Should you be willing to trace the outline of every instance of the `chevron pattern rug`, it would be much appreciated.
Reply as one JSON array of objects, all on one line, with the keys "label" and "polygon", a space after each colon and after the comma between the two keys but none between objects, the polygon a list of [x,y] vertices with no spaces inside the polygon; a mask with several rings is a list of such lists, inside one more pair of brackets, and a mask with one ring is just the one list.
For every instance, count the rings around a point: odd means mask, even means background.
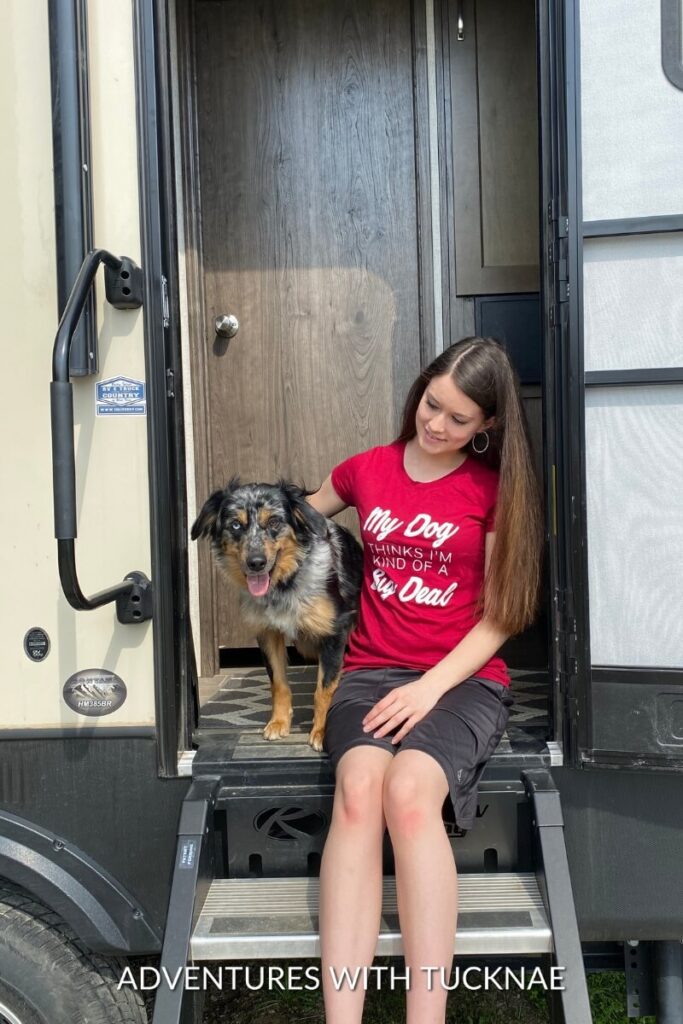
[{"label": "chevron pattern rug", "polygon": [[[200,717],[200,730],[246,734],[240,744],[247,742],[252,745],[270,717],[270,685],[264,668],[248,668],[229,670],[213,681],[217,687],[211,698],[202,705]],[[535,751],[544,746],[549,734],[549,676],[547,672],[510,669],[511,691],[515,699],[506,731],[498,748],[498,754]],[[283,746],[287,749],[304,741],[312,725],[312,706],[316,675],[315,666],[289,666],[288,677],[293,697],[293,714],[291,735]]]}]

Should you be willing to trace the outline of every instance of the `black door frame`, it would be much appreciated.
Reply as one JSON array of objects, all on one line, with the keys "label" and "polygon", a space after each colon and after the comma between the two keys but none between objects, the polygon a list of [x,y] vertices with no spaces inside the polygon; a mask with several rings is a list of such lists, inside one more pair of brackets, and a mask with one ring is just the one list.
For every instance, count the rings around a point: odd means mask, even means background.
[{"label": "black door frame", "polygon": [[589,655],[587,568],[585,557],[585,473],[583,443],[584,431],[581,385],[583,378],[583,356],[580,333],[582,291],[574,286],[581,263],[580,243],[575,220],[578,170],[568,154],[576,152],[577,115],[573,57],[578,51],[573,42],[572,0],[537,0],[541,176],[541,299],[543,315],[546,496],[549,519],[550,582],[552,597],[552,644],[551,661],[558,731],[562,738],[565,765],[579,765],[590,707],[587,682]]},{"label": "black door frame", "polygon": [[171,82],[167,0],[133,0],[142,264],[144,279],[145,364],[148,393],[148,450],[153,607],[155,702],[159,774],[163,777],[178,776],[178,750],[190,749],[197,720],[197,684],[189,611],[186,477],[182,396],[182,378],[173,141],[171,113]]}]

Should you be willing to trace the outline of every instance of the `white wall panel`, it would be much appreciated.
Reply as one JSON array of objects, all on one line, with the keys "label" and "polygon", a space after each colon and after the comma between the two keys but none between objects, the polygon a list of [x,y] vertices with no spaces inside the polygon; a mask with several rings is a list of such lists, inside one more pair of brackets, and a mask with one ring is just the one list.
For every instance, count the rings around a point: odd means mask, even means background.
[{"label": "white wall panel", "polygon": [[683,214],[683,92],[671,84],[662,71],[660,29],[660,0],[580,0],[582,154],[583,176],[583,220]]},{"label": "white wall panel", "polygon": [[584,245],[584,350],[585,370],[611,370],[683,366],[683,233],[586,239]]},{"label": "white wall panel", "polygon": [[683,667],[683,411],[683,386],[589,388],[586,397],[586,445],[588,552],[592,665]]}]

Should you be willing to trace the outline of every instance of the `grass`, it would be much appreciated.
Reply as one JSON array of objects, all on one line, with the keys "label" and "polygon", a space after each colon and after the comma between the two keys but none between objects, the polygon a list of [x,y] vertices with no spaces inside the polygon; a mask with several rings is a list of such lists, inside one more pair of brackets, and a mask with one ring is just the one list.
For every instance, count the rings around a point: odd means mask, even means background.
[{"label": "grass", "polygon": [[[295,960],[290,961],[252,961],[223,965],[223,991],[218,991],[211,984],[207,985],[203,1024],[314,1024],[325,1024],[322,989],[305,990],[320,979],[320,965],[318,960]],[[540,987],[520,990],[513,986],[503,990],[474,991],[462,986],[448,994],[446,1024],[548,1024],[549,1012],[545,993]],[[378,987],[374,976],[367,987],[363,1024],[401,1024],[405,1019],[405,985],[400,979],[401,961],[377,957],[374,967],[385,966],[384,983]],[[588,987],[594,1024],[627,1024],[625,976],[619,972],[602,972],[588,974]],[[282,991],[276,983],[268,988],[268,967],[293,969],[292,986]],[[392,989],[388,979],[390,964],[394,965],[396,984]],[[154,993],[145,993],[150,1022]],[[211,963],[204,965],[216,975],[221,964]],[[638,1018],[642,1024],[656,1024],[653,1017]],[[241,968],[234,976],[234,988],[229,968]],[[251,991],[246,982],[246,967],[250,967],[249,976]],[[264,985],[260,985],[261,969],[265,970]],[[137,964],[131,964],[135,976]]]}]

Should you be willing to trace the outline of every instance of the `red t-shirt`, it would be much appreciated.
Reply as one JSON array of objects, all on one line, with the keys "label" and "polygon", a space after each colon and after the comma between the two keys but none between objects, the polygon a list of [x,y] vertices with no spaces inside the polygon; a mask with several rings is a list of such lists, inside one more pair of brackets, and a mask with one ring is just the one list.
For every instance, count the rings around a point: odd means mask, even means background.
[{"label": "red t-shirt", "polygon": [[[347,459],[332,470],[332,485],[342,501],[357,508],[364,548],[364,574],[357,625],[351,634],[342,670],[350,671],[362,668],[403,667],[426,671],[448,654],[477,622],[474,611],[483,583],[485,556],[485,533],[493,531],[499,474],[469,455],[462,465],[435,482],[417,482],[408,476],[403,463],[405,441],[377,447]],[[508,685],[510,681],[504,661],[495,655],[474,674]]]}]

